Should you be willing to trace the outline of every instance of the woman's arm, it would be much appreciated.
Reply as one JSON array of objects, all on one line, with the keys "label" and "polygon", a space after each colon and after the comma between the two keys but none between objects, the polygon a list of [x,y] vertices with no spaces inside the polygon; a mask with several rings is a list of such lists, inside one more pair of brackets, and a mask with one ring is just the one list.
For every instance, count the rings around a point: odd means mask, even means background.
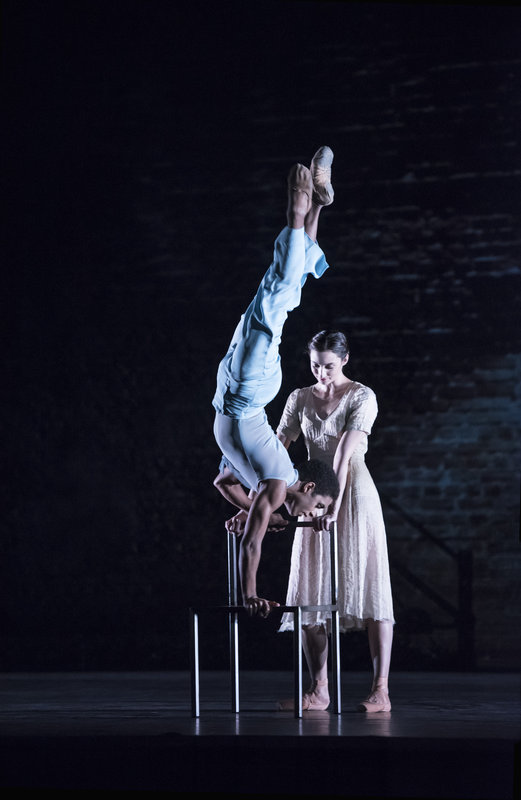
[{"label": "woman's arm", "polygon": [[347,480],[350,459],[357,446],[364,440],[366,436],[365,432],[358,430],[345,431],[342,436],[335,452],[333,467],[338,478],[340,486],[340,492],[336,501],[334,502],[332,510],[337,514],[341,504]]},{"label": "woman's arm", "polygon": [[277,431],[276,435],[277,437],[288,451],[289,448],[292,440],[290,439],[285,435]]},{"label": "woman's arm", "polygon": [[357,446],[363,441],[366,435],[364,431],[356,430],[345,431],[342,436],[335,452],[334,461],[333,466],[339,482],[340,488],[339,496],[331,505],[325,515],[316,518],[316,528],[320,530],[327,530],[332,522],[336,520],[342,501],[347,479],[350,459]]}]

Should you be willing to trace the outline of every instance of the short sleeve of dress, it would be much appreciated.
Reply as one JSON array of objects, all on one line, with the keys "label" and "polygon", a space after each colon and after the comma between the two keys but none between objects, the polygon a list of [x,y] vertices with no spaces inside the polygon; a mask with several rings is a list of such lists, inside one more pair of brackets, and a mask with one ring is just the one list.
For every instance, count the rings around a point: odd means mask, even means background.
[{"label": "short sleeve of dress", "polygon": [[368,387],[361,386],[356,392],[353,401],[347,410],[344,431],[357,430],[364,431],[368,436],[370,433],[378,412],[377,402],[375,393]]},{"label": "short sleeve of dress", "polygon": [[301,433],[301,426],[298,407],[299,389],[296,389],[289,395],[277,429],[277,433],[283,435],[291,441],[295,441]]}]

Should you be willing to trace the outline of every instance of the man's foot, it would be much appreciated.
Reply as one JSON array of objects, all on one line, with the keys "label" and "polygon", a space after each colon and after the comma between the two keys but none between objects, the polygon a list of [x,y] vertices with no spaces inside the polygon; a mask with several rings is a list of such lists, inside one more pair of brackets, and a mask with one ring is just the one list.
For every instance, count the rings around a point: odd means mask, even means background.
[{"label": "man's foot", "polygon": [[296,228],[303,227],[305,218],[311,206],[313,190],[313,183],[310,170],[301,164],[296,164],[291,168],[288,178],[288,205],[287,214],[289,227]]},{"label": "man's foot", "polygon": [[324,206],[332,204],[334,197],[334,191],[331,182],[331,166],[334,158],[333,151],[327,146],[322,146],[315,154],[311,162],[310,168],[313,184],[313,191],[312,200],[315,205]]}]

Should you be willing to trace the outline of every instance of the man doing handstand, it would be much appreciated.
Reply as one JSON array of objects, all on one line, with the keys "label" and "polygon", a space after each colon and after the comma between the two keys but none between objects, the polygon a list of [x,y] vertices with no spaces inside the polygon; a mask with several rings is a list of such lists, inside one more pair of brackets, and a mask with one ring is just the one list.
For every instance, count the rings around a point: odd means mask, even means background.
[{"label": "man doing handstand", "polygon": [[278,394],[282,379],[279,350],[283,326],[289,312],[299,305],[302,289],[309,274],[319,279],[328,267],[323,253],[316,241],[319,215],[322,207],[334,201],[330,178],[333,154],[329,147],[321,147],[313,158],[309,169],[299,163],[293,166],[288,177],[287,225],[275,240],[273,260],[248,308],[241,318],[217,373],[217,388],[212,402],[216,411],[214,434],[223,455],[215,486],[227,500],[240,509],[245,519],[239,554],[239,571],[243,604],[251,614],[266,616],[277,603],[257,596],[256,575],[260,560],[262,541],[269,526],[281,521],[277,511],[283,506],[291,516],[312,517],[321,509],[326,510],[338,495],[338,481],[332,468],[320,461],[310,460],[295,469],[286,449],[276,436],[266,417],[265,406]]}]

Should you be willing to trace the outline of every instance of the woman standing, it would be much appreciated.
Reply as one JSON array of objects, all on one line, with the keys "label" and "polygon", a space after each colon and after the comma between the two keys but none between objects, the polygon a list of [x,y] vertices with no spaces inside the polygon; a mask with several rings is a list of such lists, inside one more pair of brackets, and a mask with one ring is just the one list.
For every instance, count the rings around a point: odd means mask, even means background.
[{"label": "woman standing", "polygon": [[[376,396],[371,389],[346,377],[343,370],[349,359],[348,344],[343,333],[336,331],[320,331],[308,343],[311,370],[316,380],[312,386],[296,390],[289,396],[276,434],[287,448],[302,432],[309,458],[320,458],[333,466],[340,483],[340,495],[320,520],[321,533],[301,527],[295,533],[286,603],[290,605],[325,604],[330,602],[329,524],[336,519],[338,529],[339,559],[338,606],[341,632],[367,628],[373,675],[371,691],[357,709],[367,713],[391,710],[388,683],[394,620],[385,528],[379,496],[364,459],[367,448],[367,439],[377,414]],[[303,648],[311,679],[310,687],[303,697],[303,708],[322,710],[329,706],[327,671],[329,616],[324,612],[305,612],[303,616]],[[292,616],[288,614],[282,617],[280,631],[293,629]],[[281,701],[281,710],[291,710],[292,701]]]}]

